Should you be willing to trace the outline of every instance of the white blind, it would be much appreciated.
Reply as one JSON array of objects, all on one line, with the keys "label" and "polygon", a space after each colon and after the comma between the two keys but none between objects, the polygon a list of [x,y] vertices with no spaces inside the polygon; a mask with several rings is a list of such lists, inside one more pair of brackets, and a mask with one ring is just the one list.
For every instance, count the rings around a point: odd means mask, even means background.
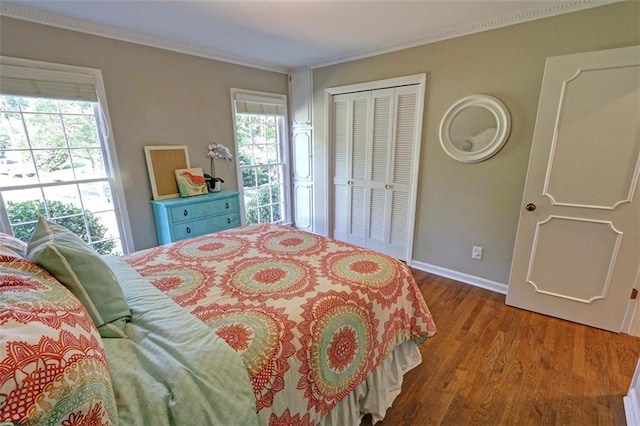
[{"label": "white blind", "polygon": [[286,116],[286,101],[280,97],[275,97],[255,95],[244,93],[235,93],[235,103],[236,113],[240,114],[244,113],[260,115],[269,115]]},{"label": "white blind", "polygon": [[4,64],[0,64],[0,94],[9,95],[51,98],[69,100],[80,100],[94,102],[98,101],[95,77],[87,73],[37,69],[27,67]]}]

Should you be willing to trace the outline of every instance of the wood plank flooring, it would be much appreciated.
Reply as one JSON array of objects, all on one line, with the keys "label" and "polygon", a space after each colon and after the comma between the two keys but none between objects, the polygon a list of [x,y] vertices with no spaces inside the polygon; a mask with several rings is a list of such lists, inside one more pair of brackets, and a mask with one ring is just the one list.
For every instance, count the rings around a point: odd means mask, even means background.
[{"label": "wood plank flooring", "polygon": [[[626,425],[622,398],[627,393],[640,352],[640,338],[600,330],[507,306],[503,295],[423,272],[414,270],[414,274],[438,327],[438,334],[421,346],[423,363],[405,376],[401,394],[388,411],[380,426],[413,425]],[[368,415],[362,421],[363,426],[372,424]]]}]

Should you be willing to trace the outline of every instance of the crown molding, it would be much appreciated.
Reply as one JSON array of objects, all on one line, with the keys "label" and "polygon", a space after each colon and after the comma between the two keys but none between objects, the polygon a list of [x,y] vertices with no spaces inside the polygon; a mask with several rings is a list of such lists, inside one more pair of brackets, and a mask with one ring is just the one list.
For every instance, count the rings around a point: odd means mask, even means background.
[{"label": "crown molding", "polygon": [[250,60],[245,58],[233,56],[222,52],[209,50],[140,34],[108,26],[93,23],[75,18],[71,18],[10,4],[0,2],[0,15],[12,18],[94,35],[147,46],[214,60],[276,72],[281,73],[288,73],[289,68]]},{"label": "crown molding", "polygon": [[426,33],[419,37],[395,43],[379,48],[338,57],[328,61],[309,65],[309,68],[314,69],[388,53],[459,37],[527,22],[578,11],[620,2],[625,0],[576,0],[568,2],[564,2],[492,18],[486,20],[447,29]]}]

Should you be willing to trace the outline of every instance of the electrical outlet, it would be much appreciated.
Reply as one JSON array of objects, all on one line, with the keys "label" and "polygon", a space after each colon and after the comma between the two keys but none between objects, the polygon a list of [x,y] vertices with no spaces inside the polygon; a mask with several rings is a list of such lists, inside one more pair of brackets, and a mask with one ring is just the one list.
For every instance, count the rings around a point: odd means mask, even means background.
[{"label": "electrical outlet", "polygon": [[482,258],[482,254],[483,248],[478,246],[473,246],[472,251],[472,256],[470,256],[474,259],[481,260]]}]

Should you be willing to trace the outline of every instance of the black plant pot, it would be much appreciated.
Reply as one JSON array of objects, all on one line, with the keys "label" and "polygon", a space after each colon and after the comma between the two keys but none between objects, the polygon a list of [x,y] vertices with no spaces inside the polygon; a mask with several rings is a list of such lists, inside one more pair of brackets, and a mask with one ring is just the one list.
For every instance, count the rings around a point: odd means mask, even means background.
[{"label": "black plant pot", "polygon": [[208,187],[208,192],[213,193],[222,191],[221,190],[221,184],[225,182],[222,178],[216,177],[214,178],[206,178],[206,180]]}]

